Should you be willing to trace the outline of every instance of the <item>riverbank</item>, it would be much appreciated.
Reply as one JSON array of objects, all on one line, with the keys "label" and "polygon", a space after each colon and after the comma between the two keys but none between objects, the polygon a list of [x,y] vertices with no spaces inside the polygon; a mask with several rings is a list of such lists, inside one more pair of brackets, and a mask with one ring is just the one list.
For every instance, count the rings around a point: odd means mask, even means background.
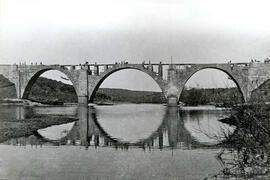
[{"label": "riverbank", "polygon": [[0,122],[0,143],[12,138],[27,137],[31,135],[36,131],[39,129],[45,128],[50,126],[63,124],[66,123],[73,122],[78,120],[78,118],[69,116],[59,116],[53,115],[55,116],[50,116],[42,115],[42,117],[23,119],[17,120],[19,119],[1,119]]},{"label": "riverbank", "polygon": [[0,106],[3,105],[7,105],[24,106],[74,106],[78,104],[79,103],[48,103],[48,104],[46,103],[38,102],[27,99],[8,98],[5,99],[1,100],[0,101]]}]

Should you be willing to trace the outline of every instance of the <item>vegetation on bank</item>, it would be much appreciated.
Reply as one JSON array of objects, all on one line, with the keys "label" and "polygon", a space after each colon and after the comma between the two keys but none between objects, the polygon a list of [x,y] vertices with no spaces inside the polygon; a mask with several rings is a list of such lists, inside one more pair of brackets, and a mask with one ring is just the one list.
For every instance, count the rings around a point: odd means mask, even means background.
[{"label": "vegetation on bank", "polygon": [[234,131],[224,131],[224,139],[221,143],[226,147],[218,156],[223,166],[222,174],[217,175],[223,178],[246,178],[255,179],[260,177],[263,179],[270,179],[270,105],[260,104],[250,104],[248,105],[234,106],[232,109],[232,113],[230,117],[222,120],[221,121],[230,125],[234,127]]}]

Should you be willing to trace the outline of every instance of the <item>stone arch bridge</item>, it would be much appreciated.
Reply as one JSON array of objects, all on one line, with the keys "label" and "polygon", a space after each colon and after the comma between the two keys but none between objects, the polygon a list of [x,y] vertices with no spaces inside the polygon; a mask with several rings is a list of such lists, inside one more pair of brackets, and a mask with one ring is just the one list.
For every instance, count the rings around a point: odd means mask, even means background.
[{"label": "stone arch bridge", "polygon": [[14,84],[16,89],[17,97],[21,99],[27,98],[32,87],[37,78],[43,73],[49,70],[57,70],[65,74],[72,82],[78,97],[78,102],[81,104],[86,104],[90,101],[92,101],[95,93],[103,81],[113,73],[125,69],[135,69],[143,72],[150,76],[157,83],[167,99],[168,105],[176,105],[178,102],[182,91],[186,83],[192,75],[201,70],[208,68],[218,69],[224,72],[235,82],[243,97],[243,102],[250,102],[251,92],[257,88],[270,78],[270,64],[266,63],[259,63],[241,63],[207,64],[166,64],[162,63],[154,64],[129,64],[125,63],[119,64],[96,64],[70,65],[28,65],[24,64],[20,65],[0,65],[0,74]]}]

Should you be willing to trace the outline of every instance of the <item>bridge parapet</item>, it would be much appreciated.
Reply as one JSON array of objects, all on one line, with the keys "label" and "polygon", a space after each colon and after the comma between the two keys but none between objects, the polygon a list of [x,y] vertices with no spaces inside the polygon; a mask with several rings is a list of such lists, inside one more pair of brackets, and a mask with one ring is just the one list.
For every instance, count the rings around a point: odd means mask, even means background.
[{"label": "bridge parapet", "polygon": [[96,69],[90,68],[93,66],[89,66],[91,67],[87,69],[91,70],[90,71],[90,75],[102,75],[102,74],[107,72],[108,71],[118,69],[133,69],[144,70],[144,71],[148,70],[149,72],[153,72],[153,74],[158,75],[162,74],[157,70],[159,68],[156,68],[156,71],[153,67],[155,65],[149,64],[133,64],[121,63],[123,64],[117,63],[119,64],[98,65],[98,64],[93,67],[96,67]]}]

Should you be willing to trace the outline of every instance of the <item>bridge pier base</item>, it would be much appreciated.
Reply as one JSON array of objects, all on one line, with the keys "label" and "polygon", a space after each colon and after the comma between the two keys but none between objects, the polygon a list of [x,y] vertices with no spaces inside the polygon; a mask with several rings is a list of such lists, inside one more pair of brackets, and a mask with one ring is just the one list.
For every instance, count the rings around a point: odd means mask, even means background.
[{"label": "bridge pier base", "polygon": [[89,111],[88,106],[81,105],[78,109],[78,115],[79,119],[78,124],[79,122],[80,132],[79,130],[81,141],[81,145],[87,147],[89,146],[88,137],[89,123],[88,119],[89,121]]},{"label": "bridge pier base", "polygon": [[86,96],[78,96],[78,104],[81,105],[88,105],[88,97]]},{"label": "bridge pier base", "polygon": [[171,96],[167,98],[167,105],[170,106],[178,106],[178,98],[174,96]]}]

